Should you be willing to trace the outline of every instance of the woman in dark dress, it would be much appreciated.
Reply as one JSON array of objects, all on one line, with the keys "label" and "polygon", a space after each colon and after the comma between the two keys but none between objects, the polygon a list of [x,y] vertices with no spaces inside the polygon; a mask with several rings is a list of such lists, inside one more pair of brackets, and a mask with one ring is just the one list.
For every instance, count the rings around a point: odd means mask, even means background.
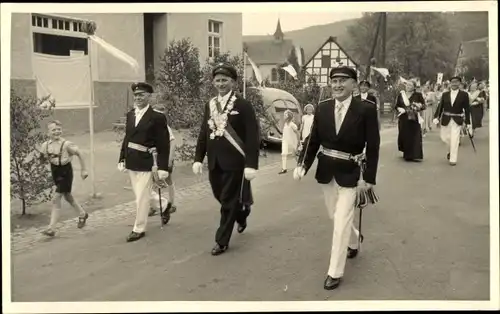
[{"label": "woman in dark dress", "polygon": [[400,152],[403,152],[403,158],[407,161],[423,160],[422,135],[421,126],[419,120],[419,116],[421,111],[425,110],[425,101],[422,94],[415,91],[417,83],[413,80],[405,83],[405,90],[401,91],[397,97],[395,107],[398,113],[398,128],[399,132],[398,137],[398,148]]},{"label": "woman in dark dress", "polygon": [[473,132],[474,133],[476,129],[482,127],[482,122],[484,114],[484,107],[486,100],[486,94],[484,90],[478,90],[478,85],[476,82],[472,82],[469,88],[469,98],[470,104],[471,120]]}]

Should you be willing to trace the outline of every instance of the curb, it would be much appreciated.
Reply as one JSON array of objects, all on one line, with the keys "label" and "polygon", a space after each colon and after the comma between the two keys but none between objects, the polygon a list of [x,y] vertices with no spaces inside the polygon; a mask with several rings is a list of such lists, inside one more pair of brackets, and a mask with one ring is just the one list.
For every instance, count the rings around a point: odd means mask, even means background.
[{"label": "curb", "polygon": [[[131,201],[95,211],[91,215],[91,223],[83,229],[76,229],[77,218],[68,219],[59,222],[58,234],[64,232],[65,237],[74,234],[84,234],[117,222],[132,218],[135,210],[135,201]],[[11,232],[11,253],[19,253],[28,250],[38,243],[47,241],[46,236],[40,234],[47,226],[42,227],[32,227],[27,229]],[[196,201],[213,194],[205,178],[204,178],[196,183],[176,190],[176,203],[181,204],[187,201]],[[260,177],[273,173],[281,166],[281,161],[276,161],[263,167],[258,172]],[[381,135],[391,133],[396,129],[394,128],[387,128],[380,131]]]}]

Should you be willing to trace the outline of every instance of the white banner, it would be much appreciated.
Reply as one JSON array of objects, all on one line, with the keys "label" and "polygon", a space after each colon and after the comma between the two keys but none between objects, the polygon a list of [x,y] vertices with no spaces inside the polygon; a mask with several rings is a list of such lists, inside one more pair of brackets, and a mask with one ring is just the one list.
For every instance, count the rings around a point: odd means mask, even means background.
[{"label": "white banner", "polygon": [[437,76],[437,83],[438,85],[442,84],[443,77],[443,73],[438,73]]},{"label": "white banner", "polygon": [[59,56],[35,53],[33,55],[33,68],[36,80],[37,92],[37,97],[40,98],[50,95],[56,102],[56,108],[87,107],[90,105],[91,97],[91,93],[89,60],[88,56]]}]

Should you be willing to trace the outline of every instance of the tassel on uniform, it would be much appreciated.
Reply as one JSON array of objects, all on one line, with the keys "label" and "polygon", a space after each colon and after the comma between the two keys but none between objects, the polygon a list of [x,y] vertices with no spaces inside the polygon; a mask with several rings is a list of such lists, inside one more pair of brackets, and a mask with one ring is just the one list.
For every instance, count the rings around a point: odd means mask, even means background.
[{"label": "tassel on uniform", "polygon": [[[379,199],[373,187],[366,190],[359,190],[357,191],[356,202],[356,207],[359,208],[363,208],[370,204],[375,204],[377,203]],[[360,183],[364,184],[363,175],[364,171],[366,167],[366,164],[363,155],[363,159],[357,160],[358,163],[360,167]]]}]

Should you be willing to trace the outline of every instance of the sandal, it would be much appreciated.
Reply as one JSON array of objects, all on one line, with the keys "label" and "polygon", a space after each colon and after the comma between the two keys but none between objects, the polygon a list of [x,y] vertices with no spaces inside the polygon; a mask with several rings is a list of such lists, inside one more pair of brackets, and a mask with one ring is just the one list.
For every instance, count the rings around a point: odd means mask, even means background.
[{"label": "sandal", "polygon": [[78,217],[78,222],[77,227],[81,229],[82,228],[84,227],[89,216],[88,213],[84,213],[86,214],[82,217]]}]

